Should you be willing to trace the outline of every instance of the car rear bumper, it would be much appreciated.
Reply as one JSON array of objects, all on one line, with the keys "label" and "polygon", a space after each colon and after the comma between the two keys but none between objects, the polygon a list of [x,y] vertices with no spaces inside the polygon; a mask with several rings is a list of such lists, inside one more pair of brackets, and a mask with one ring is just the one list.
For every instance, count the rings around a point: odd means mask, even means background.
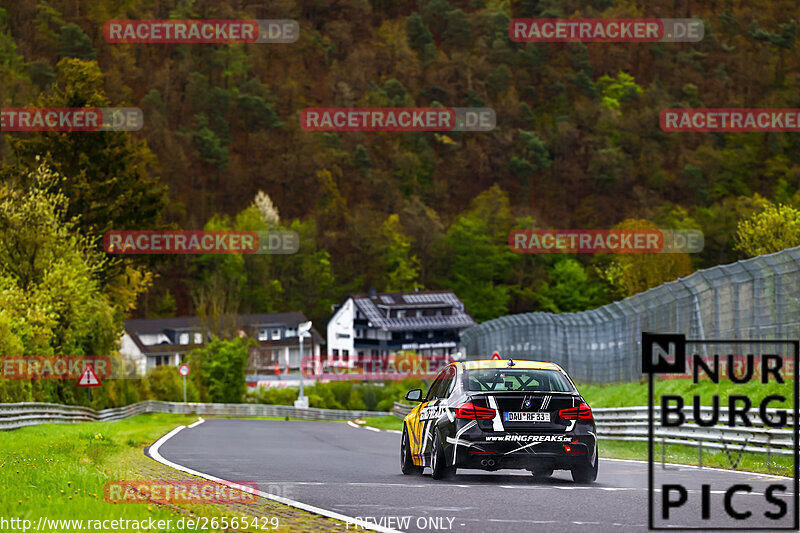
[{"label": "car rear bumper", "polygon": [[593,462],[596,448],[596,438],[592,433],[581,435],[563,435],[562,440],[556,442],[540,441],[491,441],[483,439],[471,441],[460,440],[457,444],[452,441],[450,453],[454,451],[455,465],[460,468],[471,468],[495,470],[499,468],[520,469],[569,469],[575,466]]}]

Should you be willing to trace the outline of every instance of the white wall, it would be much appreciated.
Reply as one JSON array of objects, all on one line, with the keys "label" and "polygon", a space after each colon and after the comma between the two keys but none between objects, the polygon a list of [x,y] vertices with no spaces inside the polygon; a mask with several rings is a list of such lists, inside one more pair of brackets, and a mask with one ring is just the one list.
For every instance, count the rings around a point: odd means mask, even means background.
[{"label": "white wall", "polygon": [[[352,358],[354,349],[354,328],[353,323],[355,315],[355,305],[352,299],[350,297],[336,312],[327,325],[327,349],[330,361],[334,362],[341,361],[343,350],[348,350],[348,359]],[[339,356],[333,357],[333,349],[338,350]]]}]

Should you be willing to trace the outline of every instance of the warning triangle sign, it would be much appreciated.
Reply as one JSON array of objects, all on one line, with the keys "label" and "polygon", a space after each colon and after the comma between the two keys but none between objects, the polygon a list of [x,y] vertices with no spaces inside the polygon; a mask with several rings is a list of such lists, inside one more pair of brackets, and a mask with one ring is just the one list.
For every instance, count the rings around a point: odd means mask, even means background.
[{"label": "warning triangle sign", "polygon": [[501,358],[498,352],[496,351],[492,354],[491,360],[500,360]]},{"label": "warning triangle sign", "polygon": [[95,387],[103,385],[95,373],[91,364],[87,364],[84,370],[79,379],[77,386],[82,387]]}]

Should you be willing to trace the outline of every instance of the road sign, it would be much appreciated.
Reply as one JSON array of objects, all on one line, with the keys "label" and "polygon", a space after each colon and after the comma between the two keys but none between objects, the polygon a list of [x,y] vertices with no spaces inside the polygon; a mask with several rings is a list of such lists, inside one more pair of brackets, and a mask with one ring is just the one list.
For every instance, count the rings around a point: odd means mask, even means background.
[{"label": "road sign", "polygon": [[179,374],[184,377],[188,376],[190,372],[190,369],[188,365],[184,364],[179,367]]},{"label": "road sign", "polygon": [[492,354],[491,360],[500,360],[501,358],[498,352],[496,351]]},{"label": "road sign", "polygon": [[95,387],[103,385],[95,373],[91,364],[87,364],[84,370],[79,379],[77,386],[82,387]]}]

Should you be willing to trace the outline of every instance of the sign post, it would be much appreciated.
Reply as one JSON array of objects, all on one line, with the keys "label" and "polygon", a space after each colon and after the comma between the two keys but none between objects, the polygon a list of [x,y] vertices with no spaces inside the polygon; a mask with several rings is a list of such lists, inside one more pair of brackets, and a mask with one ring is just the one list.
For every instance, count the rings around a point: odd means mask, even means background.
[{"label": "sign post", "polygon": [[[312,326],[311,320],[298,325],[298,331],[300,351],[300,388],[298,398],[295,402],[295,407],[300,408],[308,408],[308,399],[304,396],[303,383],[303,371],[302,367],[304,359],[303,354],[303,340],[304,336],[311,336],[308,332]],[[313,343],[312,345],[312,354],[313,352]]]},{"label": "sign post", "polygon": [[182,376],[183,380],[184,404],[187,402],[186,393],[186,377],[190,372],[190,366],[184,364],[179,367],[179,374]]}]

